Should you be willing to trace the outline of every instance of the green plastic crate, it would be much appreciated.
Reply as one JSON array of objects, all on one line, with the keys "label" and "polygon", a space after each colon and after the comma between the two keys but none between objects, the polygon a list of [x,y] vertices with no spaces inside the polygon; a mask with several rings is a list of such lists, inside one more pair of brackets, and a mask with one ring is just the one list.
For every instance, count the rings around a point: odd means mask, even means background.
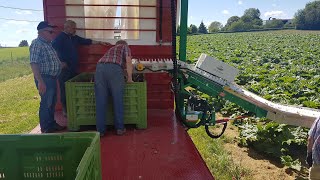
[{"label": "green plastic crate", "polygon": [[[83,73],[66,82],[66,93],[68,116],[68,129],[72,131],[78,131],[81,125],[96,125],[96,116],[95,101],[94,84],[93,80],[94,74],[92,73]],[[125,88],[124,99],[124,124],[134,124],[139,129],[143,129],[147,128],[147,103],[146,82],[136,82],[132,83],[127,83]],[[106,109],[107,115],[106,125],[113,125],[114,120],[114,116],[112,104],[110,101],[109,109]]]},{"label": "green plastic crate", "polygon": [[82,133],[49,134],[35,135],[0,135],[0,180],[40,180],[44,179],[57,180],[101,180],[100,139],[99,134],[95,132],[86,132]]}]

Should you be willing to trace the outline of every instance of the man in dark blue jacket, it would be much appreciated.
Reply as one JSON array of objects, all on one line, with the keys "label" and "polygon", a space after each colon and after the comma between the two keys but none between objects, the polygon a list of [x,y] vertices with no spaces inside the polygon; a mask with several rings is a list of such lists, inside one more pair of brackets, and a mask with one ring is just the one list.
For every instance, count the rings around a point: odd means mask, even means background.
[{"label": "man in dark blue jacket", "polygon": [[78,61],[78,56],[77,47],[80,45],[102,44],[105,45],[109,43],[106,43],[83,38],[77,35],[76,34],[76,24],[75,22],[71,20],[67,20],[64,25],[64,30],[52,41],[52,45],[56,51],[60,60],[62,63],[62,71],[59,77],[60,93],[61,100],[63,111],[65,117],[67,112],[66,105],[65,82],[77,75]]}]

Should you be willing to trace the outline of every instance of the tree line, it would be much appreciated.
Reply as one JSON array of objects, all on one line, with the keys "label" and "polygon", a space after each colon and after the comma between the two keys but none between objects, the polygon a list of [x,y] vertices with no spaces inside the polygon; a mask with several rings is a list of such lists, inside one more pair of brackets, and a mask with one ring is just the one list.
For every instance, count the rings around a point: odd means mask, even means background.
[{"label": "tree line", "polygon": [[[226,24],[223,27],[223,24],[217,21],[211,23],[208,28],[204,25],[203,20],[200,24],[198,28],[196,25],[191,24],[188,29],[188,34],[195,34],[197,33],[204,34],[224,31],[229,32],[238,32],[254,30],[265,29],[271,29],[275,28],[280,29],[285,28],[289,28],[301,30],[320,30],[320,0],[318,0],[311,2],[307,3],[304,9],[299,10],[294,14],[294,19],[290,20],[276,19],[270,17],[264,24],[262,19],[260,18],[261,14],[259,9],[255,8],[250,8],[245,10],[243,16],[239,17],[240,16],[233,16],[228,19]],[[180,28],[178,28],[178,35],[179,33]]]}]

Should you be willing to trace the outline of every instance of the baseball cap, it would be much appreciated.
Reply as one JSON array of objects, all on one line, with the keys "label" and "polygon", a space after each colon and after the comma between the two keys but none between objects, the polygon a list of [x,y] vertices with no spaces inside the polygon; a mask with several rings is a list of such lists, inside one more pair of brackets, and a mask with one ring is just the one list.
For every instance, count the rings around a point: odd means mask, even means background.
[{"label": "baseball cap", "polygon": [[37,29],[38,30],[40,30],[45,28],[50,27],[52,28],[57,27],[57,26],[49,24],[47,21],[42,21],[38,24]]}]

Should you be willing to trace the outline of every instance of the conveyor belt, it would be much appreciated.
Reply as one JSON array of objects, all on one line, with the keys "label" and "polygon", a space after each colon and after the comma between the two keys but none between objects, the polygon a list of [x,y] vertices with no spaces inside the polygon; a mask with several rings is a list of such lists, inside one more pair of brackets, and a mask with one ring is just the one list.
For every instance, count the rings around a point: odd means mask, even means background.
[{"label": "conveyor belt", "polygon": [[194,73],[203,78],[221,86],[223,90],[231,94],[236,97],[240,98],[263,109],[267,111],[266,119],[267,118],[276,122],[291,125],[307,127],[311,127],[312,124],[316,118],[320,116],[320,111],[318,110],[304,107],[285,105],[274,103],[263,98],[245,89],[238,85],[233,82],[229,82],[211,74],[201,70],[192,65],[185,63],[180,61],[179,63],[182,69],[185,69],[190,72]]}]

